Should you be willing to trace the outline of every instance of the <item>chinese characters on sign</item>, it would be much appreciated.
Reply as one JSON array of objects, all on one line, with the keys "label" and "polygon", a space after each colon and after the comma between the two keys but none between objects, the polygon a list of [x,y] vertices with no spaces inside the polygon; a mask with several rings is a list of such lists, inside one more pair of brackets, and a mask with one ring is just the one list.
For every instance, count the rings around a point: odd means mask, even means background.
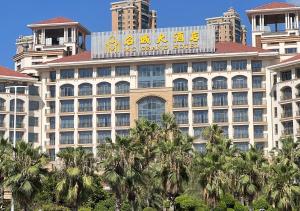
[{"label": "chinese characters on sign", "polygon": [[135,56],[144,56],[167,55],[183,54],[202,53],[215,52],[215,31],[212,27],[204,26],[202,27],[198,26],[196,27],[190,27],[170,28],[151,30],[134,31],[112,32],[92,33],[92,58],[96,59],[103,58],[115,58]]}]

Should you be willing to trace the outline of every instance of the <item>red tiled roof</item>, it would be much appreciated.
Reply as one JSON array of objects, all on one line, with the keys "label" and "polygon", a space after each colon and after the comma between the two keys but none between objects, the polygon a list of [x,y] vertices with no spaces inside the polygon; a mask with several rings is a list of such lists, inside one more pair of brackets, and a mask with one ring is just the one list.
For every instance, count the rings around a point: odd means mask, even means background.
[{"label": "red tiled roof", "polygon": [[1,76],[8,77],[12,77],[25,78],[29,78],[27,79],[31,78],[31,77],[25,74],[20,73],[16,71],[8,69],[8,68],[0,66],[0,78]]},{"label": "red tiled roof", "polygon": [[298,6],[285,2],[273,2],[263,5],[257,7],[250,10],[258,10],[273,9],[282,9],[287,8],[296,7]]},{"label": "red tiled roof", "polygon": [[300,60],[300,54],[298,54],[288,59],[284,60],[281,62],[279,63],[282,64],[283,64],[295,61]]},{"label": "red tiled roof", "polygon": [[[230,42],[219,42],[221,43],[216,43],[216,49],[215,54],[230,53],[234,53],[253,52],[257,52],[261,53],[266,52],[270,52],[272,51],[262,49],[260,48],[252,47],[244,45],[238,43]],[[87,51],[75,55],[69,56],[47,62],[48,64],[51,63],[57,63],[72,62],[91,61],[91,52]]]},{"label": "red tiled roof", "polygon": [[40,21],[32,24],[30,25],[41,24],[58,24],[68,23],[72,23],[76,22],[72,20],[71,19],[63,17],[56,17],[51,19]]}]

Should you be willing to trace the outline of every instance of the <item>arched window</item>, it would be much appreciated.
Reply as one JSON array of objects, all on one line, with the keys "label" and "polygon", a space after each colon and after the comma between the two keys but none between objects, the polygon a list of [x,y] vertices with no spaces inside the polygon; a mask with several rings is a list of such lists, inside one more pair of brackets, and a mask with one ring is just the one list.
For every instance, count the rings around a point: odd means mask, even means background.
[{"label": "arched window", "polygon": [[60,87],[61,91],[61,96],[74,96],[74,86],[70,84],[67,84],[63,85]]},{"label": "arched window", "polygon": [[193,90],[207,90],[207,79],[205,78],[200,77],[193,79]]},{"label": "arched window", "polygon": [[[16,104],[16,112],[24,112],[24,101],[20,99],[17,99]],[[10,111],[14,111],[14,103],[15,103],[14,99],[10,101]]]},{"label": "arched window", "polygon": [[232,78],[232,88],[247,88],[247,77],[245,76],[236,76]]},{"label": "arched window", "polygon": [[291,87],[286,86],[285,88],[284,86],[281,90],[281,97],[282,95],[281,100],[288,100],[292,98],[292,91]]},{"label": "arched window", "polygon": [[85,96],[92,95],[92,85],[88,83],[84,83],[80,85],[79,86],[79,91],[78,95],[81,96]]},{"label": "arched window", "polygon": [[121,82],[116,83],[115,87],[116,89],[116,94],[118,94],[129,93],[130,87],[130,83],[125,81],[121,81]]},{"label": "arched window", "polygon": [[102,95],[111,94],[111,84],[107,82],[102,82],[98,84],[97,87],[97,93],[98,95]]},{"label": "arched window", "polygon": [[218,76],[220,77],[216,77],[212,80],[213,84],[213,89],[227,89],[227,79],[226,77]]},{"label": "arched window", "polygon": [[188,91],[188,81],[185,79],[177,79],[173,81],[173,90],[176,91]]},{"label": "arched window", "polygon": [[138,103],[138,117],[147,119],[150,121],[156,122],[160,122],[163,114],[165,113],[165,102],[163,99],[156,97],[148,97],[141,99]]},{"label": "arched window", "polygon": [[5,111],[5,100],[2,98],[0,98],[0,111]]}]

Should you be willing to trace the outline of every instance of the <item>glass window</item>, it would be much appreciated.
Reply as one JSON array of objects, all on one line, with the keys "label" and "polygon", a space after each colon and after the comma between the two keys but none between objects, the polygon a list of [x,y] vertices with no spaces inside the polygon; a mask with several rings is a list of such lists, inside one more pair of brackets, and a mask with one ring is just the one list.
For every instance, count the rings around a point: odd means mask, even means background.
[{"label": "glass window", "polygon": [[[17,115],[16,118],[16,128],[24,128],[24,123],[23,125],[24,117],[25,116]],[[14,128],[14,115],[10,115],[10,127],[13,128]]]},{"label": "glass window", "polygon": [[213,110],[214,120],[212,120],[216,123],[228,122],[228,110]]},{"label": "glass window", "polygon": [[254,128],[254,138],[260,139],[258,138],[264,138],[264,126],[259,125],[255,125]]},{"label": "glass window", "polygon": [[5,100],[2,98],[0,98],[0,111],[5,111]]},{"label": "glass window", "polygon": [[81,144],[92,144],[92,131],[80,131],[79,134],[79,138],[78,143]]},{"label": "glass window", "polygon": [[232,60],[231,62],[232,70],[246,70],[247,68],[247,60]]},{"label": "glass window", "polygon": [[129,136],[130,132],[129,130],[116,130],[116,135],[120,137],[125,137]]},{"label": "glass window", "polygon": [[228,138],[229,136],[228,130],[228,126],[222,126],[221,128],[223,133],[222,133],[225,138]]},{"label": "glass window", "polygon": [[74,77],[74,70],[72,69],[67,69],[65,70],[61,70],[60,73],[60,78],[63,79],[73,79]]},{"label": "glass window", "polygon": [[67,144],[74,144],[74,132],[61,132],[60,135],[60,144],[64,145]]},{"label": "glass window", "polygon": [[125,114],[121,113],[123,114],[116,114],[116,126],[130,126],[130,114]]},{"label": "glass window", "polygon": [[290,80],[292,79],[292,75],[291,71],[283,71],[285,72],[281,72],[281,81],[285,81]]},{"label": "glass window", "polygon": [[48,118],[50,126],[50,129],[55,129],[56,124],[55,119],[55,117],[52,117]]},{"label": "glass window", "polygon": [[56,86],[55,85],[51,85],[50,87],[49,85],[50,97],[52,98],[56,97]]},{"label": "glass window", "polygon": [[253,95],[253,104],[256,105],[262,105],[263,103],[263,92],[254,92]]},{"label": "glass window", "polygon": [[235,126],[233,127],[234,131],[234,137],[235,139],[244,138],[248,138],[249,136],[248,131],[248,127],[247,125],[244,125],[240,126]]},{"label": "glass window", "polygon": [[263,109],[254,109],[253,112],[253,118],[254,122],[262,122],[263,120],[263,115],[264,113]]},{"label": "glass window", "polygon": [[80,117],[79,115],[79,120],[78,127],[81,128],[91,128],[92,126],[93,121],[92,120],[93,118],[92,117],[94,116],[90,115],[81,115]]},{"label": "glass window", "polygon": [[213,84],[213,87],[211,88],[216,89],[227,89],[227,78],[220,76],[218,77],[217,77],[212,80]]},{"label": "glass window", "polygon": [[[16,132],[16,140],[18,141],[23,140],[24,134],[23,132],[17,131]],[[11,131],[9,132],[10,142],[12,142],[13,141],[14,133],[15,132]]]},{"label": "glass window", "polygon": [[97,127],[111,127],[111,115],[109,114],[100,114],[102,115],[97,115]]},{"label": "glass window", "polygon": [[206,151],[206,144],[194,144],[195,150],[199,152],[200,153],[205,153]]},{"label": "glass window", "polygon": [[97,111],[110,111],[111,109],[111,99],[109,98],[99,98],[101,99],[97,99]]},{"label": "glass window", "polygon": [[173,81],[173,91],[188,91],[188,81],[185,79],[177,79]]},{"label": "glass window", "polygon": [[61,116],[61,126],[59,127],[64,128],[74,128],[74,116]]},{"label": "glass window", "polygon": [[49,133],[49,140],[50,138],[49,144],[50,146],[54,146],[55,144],[55,133]]},{"label": "glass window", "polygon": [[29,126],[32,127],[36,127],[40,124],[38,124],[39,122],[39,118],[37,117],[35,117],[29,116],[28,123],[29,121]]},{"label": "glass window", "polygon": [[244,152],[249,150],[249,143],[245,142],[237,142],[233,144],[240,150]]},{"label": "glass window", "polygon": [[176,122],[178,124],[188,124],[188,112],[183,111],[181,112],[173,112],[175,116]]},{"label": "glass window", "polygon": [[243,76],[235,76],[234,78],[233,76],[232,83],[232,88],[237,88],[235,89],[242,88],[247,88],[247,77]]},{"label": "glass window", "polygon": [[265,147],[267,147],[265,142],[257,142],[259,143],[255,143],[255,148],[258,150],[264,150]]},{"label": "glass window", "polygon": [[193,123],[197,124],[202,123],[208,123],[208,111],[193,111]]},{"label": "glass window", "polygon": [[111,68],[109,67],[100,67],[102,68],[98,68],[97,71],[97,76],[100,77],[110,77],[111,75]]},{"label": "glass window", "polygon": [[93,110],[93,106],[92,104],[93,100],[91,99],[81,99],[79,100],[78,101],[79,107],[78,111],[81,112],[88,112]]},{"label": "glass window", "polygon": [[174,96],[173,97],[173,107],[176,108],[181,108],[188,107],[188,95],[176,95]]},{"label": "glass window", "polygon": [[48,149],[48,154],[50,161],[55,161],[55,149]]},{"label": "glass window", "polygon": [[92,85],[93,84],[85,83],[84,84],[80,84],[79,87],[79,91],[78,95],[81,96],[89,96],[93,94]]},{"label": "glass window", "polygon": [[111,137],[111,131],[106,131],[100,130],[102,131],[97,131],[97,143],[104,144],[107,139],[109,139],[110,141]]},{"label": "glass window", "polygon": [[205,131],[205,127],[194,127],[194,137],[202,139],[204,139],[203,134],[204,129]]},{"label": "glass window", "polygon": [[188,64],[186,63],[176,63],[178,64],[174,64],[172,65],[173,73],[187,73],[188,71]]},{"label": "glass window", "polygon": [[121,81],[121,82],[116,83],[116,94],[120,94],[129,93],[130,87],[130,83],[125,81]]},{"label": "glass window", "polygon": [[29,87],[29,95],[34,96],[39,96],[39,87],[32,85],[30,86]]},{"label": "glass window", "polygon": [[212,71],[226,71],[227,69],[227,61],[212,61]]},{"label": "glass window", "polygon": [[227,106],[228,104],[227,93],[213,93],[213,106]]},{"label": "glass window", "polygon": [[130,66],[123,66],[121,67],[116,67],[115,70],[115,75],[118,76],[130,76]]},{"label": "glass window", "polygon": [[205,78],[200,77],[193,79],[193,90],[206,90],[208,89],[207,84],[207,79]]},{"label": "glass window", "polygon": [[262,88],[262,84],[263,78],[262,76],[253,76],[252,80],[253,88]]},{"label": "glass window", "polygon": [[55,82],[56,80],[56,71],[50,71],[49,75],[50,79],[51,82]]},{"label": "glass window", "polygon": [[107,82],[102,82],[98,84],[97,87],[97,94],[100,95],[104,95],[111,94],[111,84]]},{"label": "glass window", "polygon": [[192,94],[192,99],[193,107],[206,107],[207,105],[207,94],[194,94],[193,96]]},{"label": "glass window", "polygon": [[79,69],[79,78],[92,78],[93,76],[93,69]]},{"label": "glass window", "polygon": [[248,93],[246,92],[239,92],[235,93],[232,93],[233,97],[233,105],[247,105],[248,103]]},{"label": "glass window", "polygon": [[39,101],[29,101],[29,111],[34,111],[39,110]]},{"label": "glass window", "polygon": [[61,108],[60,106],[61,112],[65,113],[63,112],[74,112],[74,100],[61,100],[60,102]]},{"label": "glass window", "polygon": [[61,95],[62,97],[67,96],[74,96],[74,86],[70,84],[65,84],[67,85],[62,85],[60,89],[61,89]]},{"label": "glass window", "polygon": [[233,122],[247,122],[248,120],[248,109],[233,109]]},{"label": "glass window", "polygon": [[206,72],[207,70],[207,62],[205,61],[203,62],[198,62],[192,63],[192,66],[193,72]]},{"label": "glass window", "polygon": [[251,63],[252,71],[255,72],[260,72],[262,68],[262,61],[260,60],[252,60]]},{"label": "glass window", "polygon": [[138,87],[141,88],[147,88],[164,87],[165,85],[165,65],[140,65],[142,66],[138,66]]},{"label": "glass window", "polygon": [[[16,106],[16,112],[24,112],[24,101],[20,99],[17,99]],[[12,100],[10,100],[10,111],[14,111],[14,101],[15,103],[14,99]]]},{"label": "glass window", "polygon": [[285,54],[293,54],[297,53],[297,48],[285,48]]},{"label": "glass window", "polygon": [[129,110],[130,106],[129,105],[129,97],[124,97],[122,98],[116,98],[116,110]]},{"label": "glass window", "polygon": [[0,83],[0,91],[1,93],[5,93],[6,91],[6,84],[4,83]]},{"label": "glass window", "polygon": [[28,142],[31,143],[37,143],[38,141],[38,133],[30,133],[32,132],[28,133]]},{"label": "glass window", "polygon": [[165,113],[165,102],[163,99],[156,97],[148,97],[144,98],[138,102],[138,114],[139,118],[144,118],[150,121],[156,122],[160,122],[163,114]]}]

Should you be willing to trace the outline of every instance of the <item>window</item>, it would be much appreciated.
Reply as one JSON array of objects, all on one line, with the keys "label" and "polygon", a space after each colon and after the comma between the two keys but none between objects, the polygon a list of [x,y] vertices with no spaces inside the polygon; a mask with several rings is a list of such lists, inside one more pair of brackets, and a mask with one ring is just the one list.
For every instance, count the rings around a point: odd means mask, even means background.
[{"label": "window", "polygon": [[263,109],[254,109],[253,112],[253,118],[254,122],[262,122],[263,120],[263,113],[264,113]]},{"label": "window", "polygon": [[291,71],[283,71],[285,72],[281,72],[281,81],[285,81],[290,80],[292,79],[292,75]]},{"label": "window", "polygon": [[213,96],[213,106],[226,106],[228,105],[227,94],[228,93],[214,93]]},{"label": "window", "polygon": [[236,89],[243,88],[247,88],[247,77],[243,76],[236,76],[232,78],[232,88]]},{"label": "window", "polygon": [[60,135],[60,143],[61,145],[74,144],[74,132],[61,132]]},{"label": "window", "polygon": [[50,146],[54,146],[55,144],[55,133],[49,133],[49,141],[50,139],[49,144]]},{"label": "window", "polygon": [[92,121],[93,123],[92,119],[93,119],[92,117],[94,116],[90,115],[81,115],[80,117],[79,115],[79,120],[78,127],[81,128],[91,128],[92,126]]},{"label": "window", "polygon": [[115,75],[118,76],[130,76],[130,68],[129,66],[126,66],[122,67],[116,67],[115,70]]},{"label": "window", "polygon": [[176,108],[181,108],[188,107],[188,95],[175,95],[177,96],[173,96],[173,107]]},{"label": "window", "polygon": [[193,111],[193,123],[197,124],[202,123],[208,123],[208,111]]},{"label": "window", "polygon": [[232,70],[246,70],[247,68],[247,60],[232,60],[231,62]]},{"label": "window", "polygon": [[93,106],[92,104],[93,100],[91,99],[80,99],[82,100],[78,100],[79,107],[78,111],[81,112],[88,112],[93,111]]},{"label": "window", "polygon": [[29,87],[29,95],[34,96],[39,96],[39,87],[32,85],[30,86]]},{"label": "window", "polygon": [[63,128],[74,128],[74,116],[63,116],[59,119],[61,119],[61,123],[60,127]]},{"label": "window", "polygon": [[66,84],[66,85],[61,86],[61,95],[62,97],[67,96],[74,96],[74,86],[70,84]]},{"label": "window", "polygon": [[79,78],[92,78],[93,76],[93,69],[79,69]]},{"label": "window", "polygon": [[215,78],[214,78],[212,82],[213,82],[213,87],[211,88],[216,89],[227,89],[227,78],[220,76]]},{"label": "window", "polygon": [[297,53],[297,48],[285,48],[285,54],[293,54]]},{"label": "window", "polygon": [[48,154],[50,161],[55,161],[55,149],[49,149],[48,152]]},{"label": "window", "polygon": [[164,87],[165,85],[165,65],[141,65],[143,66],[138,66],[138,87],[141,88],[147,88]]},{"label": "window", "polygon": [[55,117],[51,117],[49,118],[48,118],[50,126],[50,129],[55,129],[56,125]]},{"label": "window", "polygon": [[130,114],[116,114],[116,126],[130,126]]},{"label": "window", "polygon": [[78,143],[81,144],[92,144],[92,131],[80,131],[79,134],[79,138]]},{"label": "window", "polygon": [[262,84],[263,78],[262,76],[253,76],[252,81],[253,88],[262,88]]},{"label": "window", "polygon": [[258,139],[263,138],[264,138],[264,126],[256,125],[254,127],[254,138]]},{"label": "window", "polygon": [[206,144],[194,144],[195,150],[199,152],[199,153],[203,153],[202,154],[206,152]]},{"label": "window", "polygon": [[129,136],[130,132],[129,130],[116,130],[116,135],[120,137],[125,137]]},{"label": "window", "polygon": [[226,71],[227,69],[227,61],[212,61],[212,71]]},{"label": "window", "polygon": [[36,127],[40,124],[37,123],[39,122],[39,118],[37,117],[35,117],[29,116],[28,122],[30,123],[28,123],[30,127]]},{"label": "window", "polygon": [[[23,119],[24,121],[24,116],[18,115],[16,117],[16,128],[24,128]],[[13,128],[14,128],[14,115],[10,115],[10,127]]]},{"label": "window", "polygon": [[249,150],[249,143],[245,142],[237,142],[233,144],[238,148],[236,149],[238,149],[243,152],[245,152]]},{"label": "window", "polygon": [[[17,99],[16,106],[16,112],[24,112],[24,101],[20,99]],[[14,99],[10,101],[10,111],[14,111],[14,106],[15,102]]]},{"label": "window", "polygon": [[207,62],[195,62],[197,63],[192,63],[192,66],[193,72],[206,72],[207,70]]},{"label": "window", "polygon": [[228,110],[213,110],[214,120],[213,119],[214,123],[216,123],[228,122]]},{"label": "window", "polygon": [[97,131],[97,142],[102,144],[106,142],[105,141],[108,139],[111,139],[111,131],[106,131],[100,130],[102,131]]},{"label": "window", "polygon": [[98,84],[97,87],[97,94],[100,95],[104,95],[111,94],[111,84],[107,82],[102,82]]},{"label": "window", "polygon": [[282,94],[281,100],[288,100],[292,98],[292,91],[291,87],[286,86],[287,87],[283,87],[281,90]]},{"label": "window", "polygon": [[248,109],[233,109],[233,122],[247,122],[248,120]]},{"label": "window", "polygon": [[74,100],[64,100],[60,101],[60,103],[61,107],[60,105],[60,110],[62,113],[69,112],[74,112]]},{"label": "window", "polygon": [[188,91],[188,81],[185,79],[177,79],[173,81],[173,91]]},{"label": "window", "polygon": [[252,60],[251,63],[251,67],[253,72],[260,72],[262,68],[262,61],[260,60]]},{"label": "window", "polygon": [[123,98],[116,98],[116,110],[129,110],[130,106],[129,105],[129,97],[125,97]]},{"label": "window", "polygon": [[246,92],[239,92],[231,94],[233,95],[233,105],[247,105],[248,103],[248,93]]},{"label": "window", "polygon": [[[19,141],[23,139],[24,133],[22,132],[16,131],[16,140]],[[14,133],[15,132],[11,131],[9,132],[9,136],[11,143],[13,141]]]},{"label": "window", "polygon": [[0,98],[0,111],[5,111],[5,100],[2,98]]},{"label": "window", "polygon": [[223,136],[226,138],[230,137],[229,136],[228,130],[228,126],[223,126],[222,128],[221,126]]},{"label": "window", "polygon": [[51,82],[55,82],[56,80],[56,71],[50,71],[49,74],[50,80]]},{"label": "window", "polygon": [[188,124],[188,112],[173,112],[175,116],[176,122],[178,124]]},{"label": "window", "polygon": [[29,111],[35,111],[39,110],[39,101],[29,101]]},{"label": "window", "polygon": [[99,98],[101,99],[97,99],[97,111],[110,111],[111,109],[111,99],[109,98]]},{"label": "window", "polygon": [[300,78],[300,69],[298,68],[296,68],[295,72],[296,70],[296,78]]},{"label": "window", "polygon": [[178,64],[174,64],[172,65],[173,73],[187,73],[188,71],[188,64],[186,63],[176,63]]},{"label": "window", "polygon": [[79,85],[79,91],[78,95],[81,96],[89,96],[93,94],[92,88],[92,84],[86,83]]},{"label": "window", "polygon": [[0,83],[0,91],[1,93],[5,93],[6,91],[6,84],[4,83]]},{"label": "window", "polygon": [[121,82],[116,83],[116,94],[122,94],[129,93],[130,87],[130,83],[125,81],[121,81]]},{"label": "window", "polygon": [[38,141],[38,133],[28,133],[28,142],[31,143],[37,143]]},{"label": "window", "polygon": [[263,103],[263,92],[254,92],[253,95],[253,104],[256,105],[262,105]]},{"label": "window", "polygon": [[148,97],[141,99],[138,103],[138,117],[140,118],[144,118],[150,121],[156,122],[160,122],[163,114],[165,113],[165,102],[163,99],[156,97]]},{"label": "window", "polygon": [[67,69],[65,70],[61,70],[60,73],[60,78],[63,79],[73,79],[74,77],[74,70],[72,69]]},{"label": "window", "polygon": [[192,99],[193,107],[206,107],[207,105],[207,94],[194,94],[193,96],[192,94]]},{"label": "window", "polygon": [[202,139],[205,138],[203,136],[203,132],[205,129],[205,127],[195,127],[194,130],[194,137]]},{"label": "window", "polygon": [[111,68],[109,67],[100,67],[102,68],[98,68],[97,71],[97,76],[100,77],[110,77],[111,75]]},{"label": "window", "polygon": [[100,114],[102,115],[97,115],[97,127],[111,127],[111,115],[109,114]]},{"label": "window", "polygon": [[234,139],[244,138],[248,138],[249,136],[248,130],[248,126],[247,125],[243,125],[241,126],[235,126],[233,127],[234,131]]},{"label": "window", "polygon": [[56,86],[55,85],[51,85],[50,87],[49,85],[50,97],[52,98],[56,97]]},{"label": "window", "polygon": [[207,79],[205,78],[200,77],[193,79],[193,90],[206,90],[208,89],[207,84]]}]

